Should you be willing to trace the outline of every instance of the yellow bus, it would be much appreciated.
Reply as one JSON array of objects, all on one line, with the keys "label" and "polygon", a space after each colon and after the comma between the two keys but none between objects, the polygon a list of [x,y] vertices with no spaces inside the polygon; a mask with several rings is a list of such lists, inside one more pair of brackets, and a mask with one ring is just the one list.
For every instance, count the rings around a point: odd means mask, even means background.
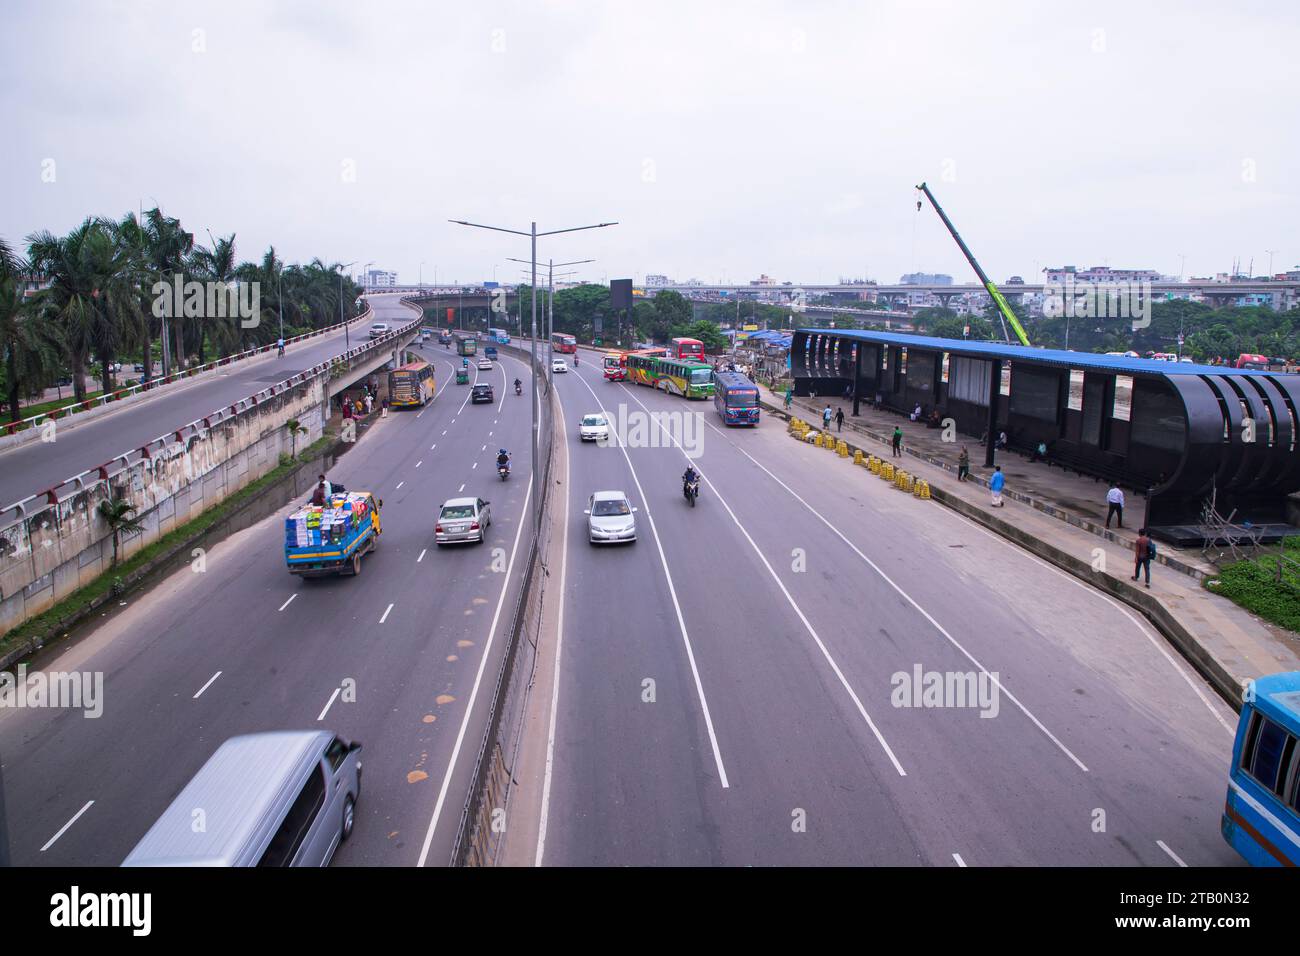
[{"label": "yellow bus", "polygon": [[434,369],[428,362],[418,361],[389,372],[389,389],[390,403],[392,407],[422,407],[432,400],[436,392]]}]

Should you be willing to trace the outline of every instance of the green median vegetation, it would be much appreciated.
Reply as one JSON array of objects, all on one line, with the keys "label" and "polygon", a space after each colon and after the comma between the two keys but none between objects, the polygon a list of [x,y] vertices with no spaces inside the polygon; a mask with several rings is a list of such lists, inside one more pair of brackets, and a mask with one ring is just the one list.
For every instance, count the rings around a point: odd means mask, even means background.
[{"label": "green median vegetation", "polygon": [[1271,548],[1252,558],[1239,561],[1223,567],[1217,578],[1206,580],[1205,587],[1211,592],[1225,597],[1273,624],[1300,633],[1300,536],[1284,539],[1282,549]]},{"label": "green median vegetation", "polygon": [[0,656],[34,639],[46,644],[58,635],[58,631],[75,625],[74,616],[110,593],[125,594],[127,589],[124,584],[131,576],[169,550],[206,531],[232,514],[301,464],[330,447],[336,439],[335,435],[327,434],[303,450],[297,461],[281,454],[280,464],[274,469],[185,524],[174,528],[161,538],[133,554],[128,559],[102,573],[91,582],[59,601],[55,605],[0,637]]}]

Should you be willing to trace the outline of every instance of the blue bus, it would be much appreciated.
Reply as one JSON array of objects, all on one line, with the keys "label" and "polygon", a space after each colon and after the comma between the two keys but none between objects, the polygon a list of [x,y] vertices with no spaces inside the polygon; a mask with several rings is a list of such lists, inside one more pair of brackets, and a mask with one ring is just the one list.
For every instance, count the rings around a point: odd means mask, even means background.
[{"label": "blue bus", "polygon": [[498,344],[509,344],[511,340],[507,330],[500,328],[488,328],[488,336],[490,340],[494,341]]},{"label": "blue bus", "polygon": [[727,425],[758,425],[760,413],[758,388],[749,378],[739,372],[715,372],[713,376],[715,409]]},{"label": "blue bus", "polygon": [[1296,747],[1300,732],[1300,671],[1262,677],[1254,682],[1253,700],[1248,699],[1243,706],[1232,753],[1232,764],[1221,828],[1225,840],[1252,866],[1294,866],[1300,863],[1300,755]]}]

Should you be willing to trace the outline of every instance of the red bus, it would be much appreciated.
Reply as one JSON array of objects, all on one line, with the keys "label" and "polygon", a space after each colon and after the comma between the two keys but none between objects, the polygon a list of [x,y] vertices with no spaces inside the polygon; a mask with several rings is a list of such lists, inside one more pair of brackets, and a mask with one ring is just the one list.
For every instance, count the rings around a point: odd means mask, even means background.
[{"label": "red bus", "polygon": [[704,361],[704,347],[701,341],[693,338],[679,337],[670,340],[669,356],[673,358],[700,362]]},{"label": "red bus", "polygon": [[572,335],[561,333],[553,333],[551,337],[551,343],[554,351],[561,353],[576,353],[576,338]]}]

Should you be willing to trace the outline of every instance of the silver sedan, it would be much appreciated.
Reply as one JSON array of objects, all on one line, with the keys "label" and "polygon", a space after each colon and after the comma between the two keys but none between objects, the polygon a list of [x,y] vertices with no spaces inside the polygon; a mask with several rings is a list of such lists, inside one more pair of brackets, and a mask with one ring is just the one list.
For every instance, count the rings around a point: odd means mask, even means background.
[{"label": "silver sedan", "polygon": [[627,497],[622,491],[598,491],[591,495],[584,514],[588,516],[589,541],[593,544],[601,543],[636,542],[635,507],[631,506]]},{"label": "silver sedan", "polygon": [[435,541],[438,546],[453,543],[484,542],[487,527],[491,525],[490,503],[482,499],[471,497],[449,499],[442,507],[435,525]]}]

